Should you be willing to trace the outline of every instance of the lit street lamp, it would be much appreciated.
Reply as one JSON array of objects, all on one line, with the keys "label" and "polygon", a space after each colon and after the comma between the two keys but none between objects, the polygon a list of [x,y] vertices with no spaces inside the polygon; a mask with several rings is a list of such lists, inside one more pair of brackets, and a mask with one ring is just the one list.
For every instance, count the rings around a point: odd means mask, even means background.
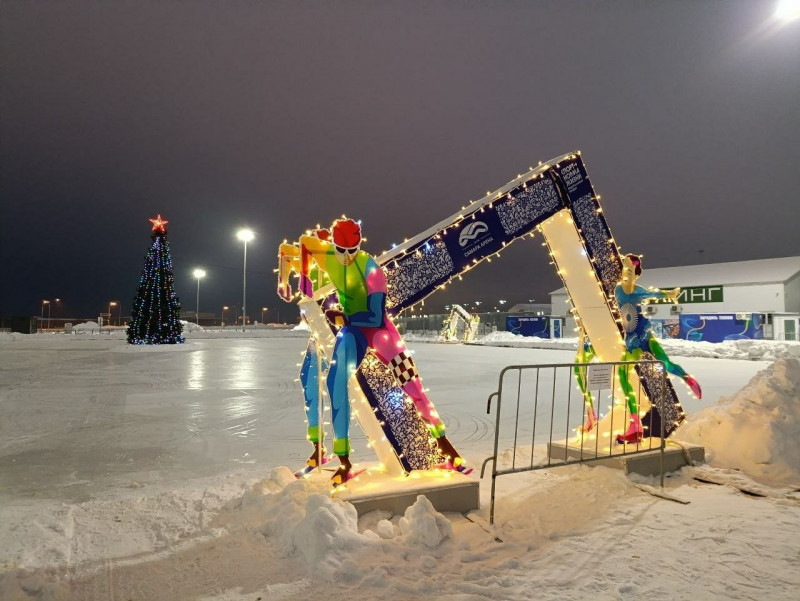
[{"label": "lit street lamp", "polygon": [[229,307],[228,306],[224,306],[223,305],[222,310],[221,327],[224,327],[224,325],[225,311],[229,309]]},{"label": "lit street lamp", "polygon": [[262,307],[261,313],[262,319],[261,321],[263,325],[265,322],[265,318],[264,320],[265,314],[266,311],[267,313],[268,309],[267,307]]},{"label": "lit street lamp", "polygon": [[115,301],[111,301],[110,303],[109,301],[109,326],[113,325],[112,316],[112,307],[117,306],[119,302]]},{"label": "lit street lamp", "polygon": [[243,298],[242,309],[243,333],[246,329],[246,266],[247,242],[253,240],[254,234],[252,230],[244,228],[238,231],[237,234],[237,238],[244,243],[243,275]]},{"label": "lit street lamp", "polygon": [[49,329],[50,313],[50,307],[51,301],[49,300],[43,300],[42,303],[40,318],[40,321],[43,321],[43,316],[44,306],[47,305],[48,309],[48,317],[47,324],[46,328]]},{"label": "lit street lamp", "polygon": [[193,275],[197,280],[197,285],[196,308],[196,324],[199,325],[199,307],[200,285],[200,281],[206,274],[205,270],[201,268],[197,268],[193,270]]}]

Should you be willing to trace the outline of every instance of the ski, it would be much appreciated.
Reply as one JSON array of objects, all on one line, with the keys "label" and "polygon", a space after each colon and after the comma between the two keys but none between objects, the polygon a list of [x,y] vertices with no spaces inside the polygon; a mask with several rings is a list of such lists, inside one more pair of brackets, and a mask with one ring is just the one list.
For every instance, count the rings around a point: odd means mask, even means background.
[{"label": "ski", "polygon": [[[299,479],[304,477],[312,473],[318,466],[314,466],[306,465],[305,467],[295,472],[294,473],[295,477]],[[322,465],[324,465],[330,461],[327,456],[323,456]]]},{"label": "ski", "polygon": [[349,473],[346,481],[342,483],[336,483],[332,481],[331,483],[334,490],[339,488],[348,483],[354,480],[366,471],[366,468],[362,468],[357,470],[353,470]]}]

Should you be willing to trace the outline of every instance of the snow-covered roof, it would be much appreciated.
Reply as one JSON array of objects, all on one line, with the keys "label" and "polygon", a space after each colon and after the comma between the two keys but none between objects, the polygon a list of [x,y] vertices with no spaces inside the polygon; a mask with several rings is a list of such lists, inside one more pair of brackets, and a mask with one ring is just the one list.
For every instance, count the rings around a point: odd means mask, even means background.
[{"label": "snow-covered roof", "polygon": [[[784,283],[800,273],[800,256],[721,263],[647,269],[647,259],[645,255],[643,273],[637,284],[647,287],[653,286],[663,288],[720,285]],[[561,294],[567,292],[563,286],[549,294]]]}]

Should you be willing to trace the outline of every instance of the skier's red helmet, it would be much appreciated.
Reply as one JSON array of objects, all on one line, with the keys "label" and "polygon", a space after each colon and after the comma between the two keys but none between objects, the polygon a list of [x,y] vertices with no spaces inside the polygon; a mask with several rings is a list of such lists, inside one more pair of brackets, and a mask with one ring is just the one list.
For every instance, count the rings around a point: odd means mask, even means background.
[{"label": "skier's red helmet", "polygon": [[360,225],[352,219],[340,219],[335,221],[332,228],[333,236],[333,242],[336,247],[343,249],[357,249],[360,245],[362,238]]}]

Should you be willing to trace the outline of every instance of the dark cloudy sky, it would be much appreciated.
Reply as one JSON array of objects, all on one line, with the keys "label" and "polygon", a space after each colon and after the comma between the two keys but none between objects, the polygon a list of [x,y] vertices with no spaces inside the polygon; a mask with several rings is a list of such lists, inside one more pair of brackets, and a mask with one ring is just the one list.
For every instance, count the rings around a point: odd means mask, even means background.
[{"label": "dark cloudy sky", "polygon": [[[248,224],[258,235],[248,247],[248,306],[277,308],[274,269],[277,244],[318,222],[325,224],[343,213],[363,220],[368,250],[376,253],[425,229],[539,161],[580,148],[616,239],[624,250],[645,253],[645,267],[800,255],[800,20],[780,26],[772,19],[775,1],[635,1],[269,2],[251,1],[0,2],[0,269],[0,315],[39,315],[42,299],[64,298],[64,313],[94,317],[115,299],[129,312],[150,240],[150,216],[167,217],[178,292],[186,309],[195,309],[194,266],[204,266],[209,273],[201,288],[201,312],[241,302],[242,245],[234,237],[237,228]],[[428,304],[432,308],[446,302],[548,300],[547,293],[560,286],[537,243],[519,242],[499,260],[482,266]]]}]

